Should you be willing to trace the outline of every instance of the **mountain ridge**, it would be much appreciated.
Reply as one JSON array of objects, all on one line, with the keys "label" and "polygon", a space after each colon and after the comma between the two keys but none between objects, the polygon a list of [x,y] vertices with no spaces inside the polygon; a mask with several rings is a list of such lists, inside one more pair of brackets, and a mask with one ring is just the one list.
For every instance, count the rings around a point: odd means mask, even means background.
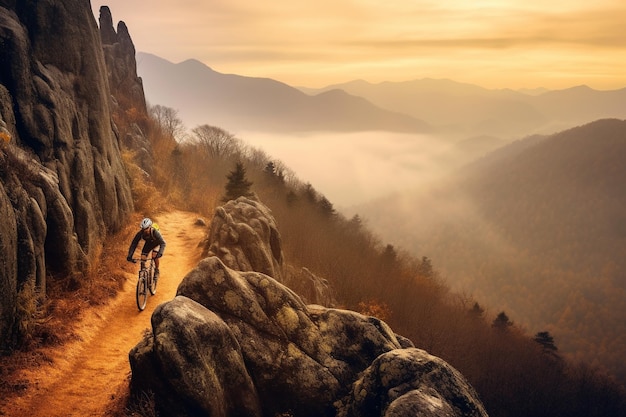
[{"label": "mountain ridge", "polygon": [[305,89],[311,93],[340,88],[352,94],[364,97],[381,107],[419,117],[437,128],[468,136],[491,135],[510,140],[518,139],[531,134],[550,134],[599,119],[612,117],[621,118],[626,117],[626,88],[611,90],[597,90],[585,85],[575,86],[560,90],[533,90],[534,94],[508,89],[491,89],[447,79],[425,78],[400,82],[383,82],[374,84],[363,81],[353,81],[332,85],[318,89]]},{"label": "mountain ridge", "polygon": [[[176,64],[152,54],[139,51],[137,55],[138,71],[146,86],[148,100],[154,104],[160,104],[176,109],[184,123],[190,128],[203,124],[215,125],[234,132],[249,131],[278,132],[333,131],[341,132],[377,130],[399,132],[433,133],[457,140],[481,136],[490,136],[509,142],[531,134],[550,134],[602,118],[626,118],[626,88],[613,90],[596,90],[584,84],[560,90],[534,89],[530,90],[492,89],[448,79],[425,78],[398,82],[384,81],[376,84],[360,79],[318,88],[294,87],[273,79],[220,73],[196,59],[189,59]],[[332,90],[343,90],[346,96],[326,96],[322,94]]]},{"label": "mountain ridge", "polygon": [[379,130],[406,132],[425,132],[430,130],[430,125],[411,116],[379,108],[362,97],[356,97],[347,93],[339,95],[320,94],[312,96],[286,84],[269,78],[258,78],[219,73],[196,60],[189,60],[175,64],[151,54],[138,53],[138,71],[144,83],[148,101],[176,109],[184,123],[191,128],[204,124],[215,125],[231,131],[264,131],[287,132],[316,131],[356,131]]}]

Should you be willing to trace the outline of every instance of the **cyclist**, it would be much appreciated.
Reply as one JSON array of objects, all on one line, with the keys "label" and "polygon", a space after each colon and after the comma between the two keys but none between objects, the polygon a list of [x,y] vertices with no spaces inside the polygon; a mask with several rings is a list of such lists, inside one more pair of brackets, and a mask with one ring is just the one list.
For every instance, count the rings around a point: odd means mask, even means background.
[{"label": "cyclist", "polygon": [[[127,261],[134,262],[132,257],[141,238],[145,241],[141,253],[141,267],[144,268],[148,253],[152,252],[152,256],[155,262],[155,278],[158,278],[159,274],[159,258],[162,257],[166,244],[159,230],[153,226],[153,221],[149,218],[145,218],[141,221],[140,226],[141,230],[136,234],[131,243],[128,252]],[[158,250],[155,249],[159,246]]]}]

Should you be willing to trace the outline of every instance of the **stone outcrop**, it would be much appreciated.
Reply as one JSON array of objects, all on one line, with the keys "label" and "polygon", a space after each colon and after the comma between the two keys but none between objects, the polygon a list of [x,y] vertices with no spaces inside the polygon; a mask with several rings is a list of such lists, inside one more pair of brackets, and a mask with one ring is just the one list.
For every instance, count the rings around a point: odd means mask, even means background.
[{"label": "stone outcrop", "polygon": [[152,318],[152,331],[130,353],[132,376],[131,389],[135,393],[154,391],[158,408],[164,415],[177,416],[207,415],[216,416],[272,416],[284,413],[295,416],[404,416],[413,415],[436,416],[487,416],[474,391],[458,372],[441,360],[413,347],[406,339],[398,339],[385,322],[350,311],[305,304],[293,291],[265,274],[232,270],[216,257],[204,258],[181,282],[175,299],[158,306]]},{"label": "stone outcrop", "polygon": [[3,263],[0,267],[0,318],[0,344],[6,343],[15,318],[17,294],[24,285],[36,283],[39,294],[45,294],[46,277],[79,274],[85,271],[107,232],[119,230],[133,207],[129,183],[120,154],[120,144],[112,125],[111,108],[111,94],[99,31],[88,1],[80,0],[23,1],[0,1],[0,117],[12,139],[0,149],[2,161],[0,169],[2,226]]},{"label": "stone outcrop", "polygon": [[[298,274],[283,266],[278,230],[269,210],[258,201],[240,197],[218,209],[206,243],[207,255],[182,281],[173,300],[158,306],[152,317],[152,330],[129,352],[132,374],[131,391],[135,396],[154,391],[158,409],[163,415],[178,416],[210,415],[215,416],[339,416],[343,417],[380,416],[487,416],[475,392],[458,372],[444,361],[416,348],[410,340],[398,335],[383,321],[351,311],[305,303],[298,294],[269,274],[281,270],[294,282],[304,277],[300,285],[309,289],[310,297],[330,304],[332,300],[310,288],[322,281],[304,267]],[[254,271],[256,265],[267,272]]]},{"label": "stone outcrop", "polygon": [[134,151],[134,162],[149,176],[154,175],[154,162],[152,145],[146,136],[146,126],[142,129],[137,121],[147,120],[148,111],[142,81],[138,76],[135,52],[135,48],[126,25],[123,21],[119,22],[116,30],[113,25],[113,19],[109,7],[101,5],[99,19],[100,34],[111,92],[112,106],[115,114],[125,114],[130,126],[115,126],[125,148]]},{"label": "stone outcrop", "polygon": [[283,255],[280,235],[275,221],[269,209],[255,198],[240,197],[217,208],[211,224],[209,234],[204,244],[203,256],[217,256],[230,268],[241,271],[255,271],[264,273],[282,282]]},{"label": "stone outcrop", "polygon": [[419,349],[399,349],[384,353],[377,358],[373,362],[353,385],[351,394],[346,397],[346,401],[339,409],[338,417],[358,416],[363,417],[377,417],[383,415],[387,417],[420,416],[426,417],[447,416],[479,416],[486,415],[484,408],[476,398],[475,391],[458,371],[442,360]]},{"label": "stone outcrop", "polygon": [[108,78],[113,98],[120,107],[125,111],[132,109],[145,114],[147,109],[142,80],[137,75],[136,51],[127,27],[123,21],[118,22],[117,31],[113,28],[113,19],[109,7],[103,5],[100,9],[99,24],[100,32],[106,65]]}]

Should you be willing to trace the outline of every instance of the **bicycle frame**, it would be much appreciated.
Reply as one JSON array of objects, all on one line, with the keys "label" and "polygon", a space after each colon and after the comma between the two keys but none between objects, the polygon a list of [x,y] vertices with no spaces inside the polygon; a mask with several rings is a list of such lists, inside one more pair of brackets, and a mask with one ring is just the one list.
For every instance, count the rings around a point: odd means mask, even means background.
[{"label": "bicycle frame", "polygon": [[[144,310],[147,304],[148,292],[149,291],[151,295],[155,295],[156,291],[157,279],[154,275],[155,267],[154,255],[148,258],[142,254],[141,258],[132,260],[135,261],[139,260],[141,262],[139,271],[136,292],[136,296],[137,306],[140,311]],[[149,265],[145,265],[147,261]]]}]

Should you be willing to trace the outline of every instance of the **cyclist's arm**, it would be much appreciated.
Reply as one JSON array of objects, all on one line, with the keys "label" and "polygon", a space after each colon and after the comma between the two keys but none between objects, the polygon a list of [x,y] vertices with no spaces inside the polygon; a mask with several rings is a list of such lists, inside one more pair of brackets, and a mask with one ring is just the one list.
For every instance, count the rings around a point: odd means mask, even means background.
[{"label": "cyclist's arm", "polygon": [[130,258],[132,257],[141,238],[141,236],[142,232],[140,230],[135,236],[132,241],[129,248],[127,257]]}]

